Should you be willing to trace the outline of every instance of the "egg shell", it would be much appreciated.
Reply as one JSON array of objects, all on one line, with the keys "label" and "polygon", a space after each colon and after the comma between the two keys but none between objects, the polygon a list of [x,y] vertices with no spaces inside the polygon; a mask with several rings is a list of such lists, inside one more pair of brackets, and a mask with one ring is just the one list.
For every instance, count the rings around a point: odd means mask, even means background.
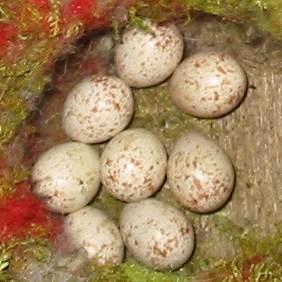
[{"label": "egg shell", "polygon": [[193,55],[185,59],[176,69],[169,83],[169,90],[172,101],[180,108],[186,112],[197,117],[208,118],[214,118],[222,116],[228,113],[238,106],[242,100],[246,92],[247,84],[247,80],[246,75],[242,68],[234,58],[228,54],[221,52],[210,51],[208,52],[201,52]]},{"label": "egg shell", "polygon": [[103,142],[111,138],[126,127],[132,118],[134,106],[134,100],[130,88],[119,78],[112,76],[93,76],[85,79],[74,87],[66,99],[63,110],[62,119],[62,123],[66,134],[74,140],[85,143],[98,143]]},{"label": "egg shell", "polygon": [[129,202],[136,201],[147,198],[153,194],[159,189],[165,178],[167,165],[167,158],[166,151],[163,145],[156,136],[147,130],[139,128],[129,129],[118,134],[107,144],[101,158],[101,179],[107,191],[114,197],[122,201]]},{"label": "egg shell", "polygon": [[95,149],[88,145],[74,142],[70,142],[55,146],[50,149],[41,155],[34,165],[32,172],[33,192],[44,200],[48,208],[52,211],[60,213],[67,213],[72,212],[81,208],[88,204],[96,194],[100,185],[100,174],[99,170],[100,164],[98,154]]},{"label": "egg shell", "polygon": [[167,79],[173,72],[182,58],[184,46],[183,38],[180,32],[174,24],[168,24],[159,26],[147,20],[144,21],[149,30],[148,32],[137,28],[127,30],[123,33],[121,43],[116,46],[115,53],[115,63],[118,75],[128,84],[133,87],[146,87],[158,84]]},{"label": "egg shell", "polygon": [[177,200],[185,207],[195,212],[204,213],[215,211],[224,205],[233,191],[235,175],[233,166],[230,160],[226,154],[216,143],[200,133],[196,132],[189,132],[178,139],[169,157],[168,164],[167,180],[172,191]]},{"label": "egg shell", "polygon": [[172,270],[178,268],[188,260],[192,254],[194,247],[194,235],[193,228],[191,224],[180,210],[156,199],[147,199],[140,202],[127,204],[123,210],[121,215],[120,224],[121,232],[126,246],[133,257],[149,267],[159,270]]},{"label": "egg shell", "polygon": [[124,254],[124,248],[122,238],[119,229],[111,219],[103,212],[90,206],[87,206],[67,216],[64,223],[64,229],[68,240],[72,246],[79,249],[81,248],[85,249],[89,258],[94,260],[96,264],[100,266],[107,265],[118,265],[122,262]]}]

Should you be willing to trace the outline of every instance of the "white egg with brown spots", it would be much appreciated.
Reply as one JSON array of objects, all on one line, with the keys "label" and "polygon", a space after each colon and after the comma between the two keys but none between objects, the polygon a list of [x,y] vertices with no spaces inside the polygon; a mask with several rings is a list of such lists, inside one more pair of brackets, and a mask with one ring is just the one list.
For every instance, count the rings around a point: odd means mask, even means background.
[{"label": "white egg with brown spots", "polygon": [[167,158],[166,151],[163,145],[156,136],[147,130],[139,128],[125,130],[115,136],[106,146],[101,158],[101,179],[106,190],[114,197],[122,201],[131,202],[141,200],[151,196],[159,189],[163,182],[166,174],[167,162]]},{"label": "white egg with brown spots", "polygon": [[167,79],[173,72],[182,58],[183,54],[184,45],[182,36],[177,27],[173,24],[158,25],[153,23],[148,20],[143,21],[149,30],[145,30],[134,28],[127,30],[123,33],[121,43],[116,46],[115,55],[115,63],[118,74],[127,84],[133,87],[146,87],[155,85],[160,83]]},{"label": "white egg with brown spots", "polygon": [[112,76],[94,76],[85,79],[74,87],[66,99],[63,110],[62,119],[63,128],[68,136],[74,140],[85,143],[98,143],[103,142],[111,138],[121,131],[126,127],[132,118],[134,106],[134,100],[130,88],[119,78]]},{"label": "white egg with brown spots", "polygon": [[67,239],[71,246],[77,249],[83,248],[87,253],[88,257],[100,266],[109,265],[118,265],[122,262],[124,254],[124,248],[122,238],[119,230],[115,223],[103,212],[90,206],[87,206],[67,216],[64,223],[64,228]]},{"label": "white egg with brown spots", "polygon": [[99,156],[96,150],[90,146],[85,144],[74,142],[70,142],[54,146],[39,157],[34,166],[32,171],[33,191],[36,195],[43,199],[46,204],[48,209],[55,212],[62,213],[69,213],[77,210],[85,206],[91,201],[98,191],[100,184],[100,174],[99,170],[100,166]]},{"label": "white egg with brown spots", "polygon": [[170,187],[174,195],[180,204],[194,212],[205,213],[216,211],[226,203],[230,196],[233,190],[235,178],[234,168],[229,158],[223,150],[216,143],[200,133],[196,132],[191,132],[184,135],[178,139],[169,157],[168,166],[167,179]]},{"label": "white egg with brown spots", "polygon": [[172,270],[180,267],[189,259],[192,254],[194,247],[194,234],[192,225],[186,218],[184,214],[178,209],[165,203],[155,199],[147,199],[140,202],[127,204],[121,214],[120,225],[121,232],[126,246],[129,252],[137,261],[141,262],[147,266],[159,270]]},{"label": "white egg with brown spots", "polygon": [[210,52],[201,52],[193,55],[185,59],[178,67],[175,71],[169,83],[169,90],[172,101],[180,108],[186,112],[194,116],[204,118],[214,118],[222,116],[230,112],[239,105],[245,95],[247,86],[247,79],[244,71],[237,61],[231,56],[222,52],[208,51]]}]

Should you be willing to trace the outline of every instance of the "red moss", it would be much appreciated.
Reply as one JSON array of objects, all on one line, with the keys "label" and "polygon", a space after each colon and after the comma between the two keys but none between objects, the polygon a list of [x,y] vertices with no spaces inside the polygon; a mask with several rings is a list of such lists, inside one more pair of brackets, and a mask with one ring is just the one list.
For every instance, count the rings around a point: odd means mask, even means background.
[{"label": "red moss", "polygon": [[68,26],[72,23],[79,22],[84,24],[86,30],[89,30],[93,28],[98,28],[106,26],[109,24],[109,17],[105,16],[110,12],[112,6],[105,5],[102,0],[101,1],[91,0],[71,0],[62,8],[62,16],[64,24]]},{"label": "red moss", "polygon": [[[49,20],[48,22],[48,18],[52,13],[52,11],[50,5],[49,0],[29,0],[30,3],[32,7],[36,8],[38,12],[41,16],[42,17],[41,21],[37,23],[33,23],[32,26],[36,27],[37,26],[38,31],[42,31],[46,33],[50,33],[51,30]],[[32,27],[28,28],[32,31]]]},{"label": "red moss", "polygon": [[96,5],[96,0],[72,0],[68,3],[67,7],[67,11],[69,16],[73,17],[77,17],[85,20],[90,19],[94,16],[92,14]]},{"label": "red moss", "polygon": [[7,49],[16,39],[17,34],[17,30],[16,26],[12,23],[0,23],[0,57],[4,55],[6,53]]},{"label": "red moss", "polygon": [[[30,2],[26,4],[26,7],[30,6],[30,9],[21,9],[21,18],[22,16],[21,22],[18,22],[19,26],[20,26],[23,33],[31,34],[35,37],[33,38],[39,37],[39,38],[43,37],[43,33],[44,34],[48,35],[49,34],[51,30],[50,23],[48,19],[52,15],[52,11],[50,7],[49,2],[48,0],[27,0]],[[34,16],[34,9],[38,10],[37,11],[38,16]],[[22,23],[26,23],[23,26]]]},{"label": "red moss", "polygon": [[13,23],[0,23],[0,28],[1,34],[0,41],[0,45],[5,45],[9,43],[11,43],[17,34],[17,30]]},{"label": "red moss", "polygon": [[48,212],[42,202],[32,194],[30,182],[25,181],[17,185],[16,190],[10,198],[0,201],[0,243],[3,243],[15,238],[18,239],[26,239],[31,237],[47,237],[53,240],[62,232],[62,226],[60,218]]},{"label": "red moss", "polygon": [[39,11],[42,13],[46,14],[50,12],[49,0],[29,0],[31,4],[35,6],[38,10]]},{"label": "red moss", "polygon": [[88,0],[71,0],[68,4],[63,7],[63,17],[65,24],[69,25],[72,22],[78,21],[80,22],[84,22],[88,25],[92,20],[93,22],[93,15],[96,4],[96,1]]}]

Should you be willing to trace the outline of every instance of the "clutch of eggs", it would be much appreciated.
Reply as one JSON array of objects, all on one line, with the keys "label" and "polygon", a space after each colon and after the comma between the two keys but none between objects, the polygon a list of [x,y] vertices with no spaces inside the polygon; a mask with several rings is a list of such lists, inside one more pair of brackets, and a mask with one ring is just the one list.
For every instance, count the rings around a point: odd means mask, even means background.
[{"label": "clutch of eggs", "polygon": [[206,118],[214,118],[222,116],[228,113],[238,106],[242,100],[246,92],[247,84],[246,74],[236,60],[226,53],[220,52],[210,51],[197,53],[187,58],[178,66],[169,82],[169,90],[172,101],[180,108],[186,112],[197,117]]},{"label": "clutch of eggs", "polygon": [[169,185],[176,199],[185,207],[195,212],[204,213],[215,211],[224,205],[230,196],[233,190],[235,178],[234,170],[231,161],[225,153],[216,143],[200,133],[196,132],[189,132],[178,139],[169,157],[168,166],[167,177]]},{"label": "clutch of eggs", "polygon": [[100,166],[100,161],[97,151],[89,145],[75,142],[71,142],[62,144],[53,147],[41,155],[34,165],[32,172],[33,192],[44,200],[48,208],[54,212],[63,213],[67,213],[75,211],[85,206],[91,201],[98,191],[100,184],[100,174],[99,170]]},{"label": "clutch of eggs", "polygon": [[146,198],[154,194],[159,189],[163,182],[166,174],[167,160],[166,150],[161,142],[157,137],[147,130],[139,128],[125,130],[118,134],[107,144],[101,157],[101,179],[106,190],[114,197],[122,201],[129,202],[141,200]]},{"label": "clutch of eggs", "polygon": [[193,228],[191,224],[180,210],[170,205],[155,199],[147,199],[139,202],[127,204],[123,209],[120,220],[120,225],[122,236],[130,254],[137,260],[152,268],[159,270],[172,270],[178,268],[186,262],[190,257],[194,248],[194,235]]},{"label": "clutch of eggs", "polygon": [[125,128],[132,118],[134,105],[134,100],[130,89],[123,80],[113,76],[93,76],[85,79],[74,87],[66,99],[63,110],[62,119],[63,128],[68,136],[77,141],[85,143],[100,143],[106,141],[114,136]]},{"label": "clutch of eggs", "polygon": [[[200,133],[190,132],[177,139],[168,161],[164,145],[156,136],[147,130],[140,128],[124,130],[128,125],[133,115],[134,101],[130,87],[147,87],[161,83],[173,73],[169,83],[169,91],[171,98],[176,105],[191,115],[206,118],[215,118],[226,114],[233,110],[242,100],[247,88],[247,79],[245,73],[237,62],[230,56],[221,52],[201,52],[187,58],[177,67],[183,56],[184,42],[181,34],[175,25],[169,24],[160,26],[145,19],[148,31],[132,28],[124,32],[121,43],[117,44],[115,52],[115,63],[117,72],[120,77],[101,75],[86,78],[74,87],[65,101],[62,116],[62,124],[67,136],[76,141],[55,146],[40,156],[32,169],[33,192],[43,199],[51,211],[70,214],[66,216],[64,227],[68,239],[75,248],[84,248],[90,259],[94,259],[98,265],[117,265],[122,262],[124,254],[123,240],[129,252],[137,261],[157,270],[173,270],[179,268],[191,257],[194,247],[194,234],[192,225],[180,210],[156,199],[146,199],[156,193],[163,183],[166,175],[168,183],[175,197],[183,207],[195,212],[204,213],[213,212],[225,204],[233,191],[235,175],[231,161],[225,153],[216,143]],[[113,221],[102,211],[87,205],[97,193],[100,185],[100,180],[111,195],[119,200],[130,203],[125,205],[120,218],[120,231]],[[100,159],[94,148],[84,143],[99,143],[108,141]]]},{"label": "clutch of eggs", "polygon": [[129,86],[136,87],[146,87],[155,85],[161,83],[169,77],[175,69],[182,58],[183,54],[184,44],[182,36],[180,32],[174,24],[159,25],[155,24],[148,20],[143,21],[149,30],[143,30],[136,28],[134,28],[127,30],[123,33],[121,43],[116,46],[115,51],[115,62],[117,73]]}]

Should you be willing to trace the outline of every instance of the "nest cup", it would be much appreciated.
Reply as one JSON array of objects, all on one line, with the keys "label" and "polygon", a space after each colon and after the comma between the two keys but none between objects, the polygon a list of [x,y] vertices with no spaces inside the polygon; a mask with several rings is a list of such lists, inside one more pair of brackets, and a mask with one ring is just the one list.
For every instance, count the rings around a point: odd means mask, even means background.
[{"label": "nest cup", "polygon": [[[12,265],[21,255],[20,251],[14,253],[8,269],[4,269],[6,274],[27,281],[44,281],[48,274],[60,279],[83,279],[78,281],[136,281],[222,281],[235,278],[234,273],[238,273],[239,281],[248,281],[252,279],[266,279],[257,281],[278,281],[282,280],[281,257],[281,236],[282,201],[281,194],[282,178],[281,173],[282,151],[281,147],[282,127],[281,77],[282,47],[277,35],[261,30],[256,21],[252,23],[223,18],[206,14],[193,14],[188,22],[187,10],[182,9],[179,17],[170,16],[165,8],[156,6],[150,11],[137,5],[139,14],[129,13],[128,24],[144,28],[142,20],[146,16],[158,21],[162,24],[173,21],[182,33],[185,43],[184,58],[199,52],[219,51],[231,54],[243,68],[248,78],[248,90],[242,102],[230,113],[215,119],[203,119],[194,117],[177,108],[169,97],[167,80],[151,87],[132,88],[135,104],[134,115],[129,125],[130,129],[141,127],[151,131],[163,142],[169,154],[177,137],[185,131],[194,130],[199,131],[214,140],[221,146],[231,159],[236,172],[236,184],[231,198],[225,206],[218,211],[204,215],[195,213],[183,208],[172,195],[166,181],[154,197],[181,209],[194,226],[196,239],[196,246],[192,258],[180,268],[171,273],[167,271],[159,272],[148,268],[138,263],[128,254],[123,264],[115,268],[92,266],[87,260],[84,253],[78,255],[83,257],[74,268],[68,269],[69,259],[77,256],[69,250],[64,254],[67,258],[61,269],[57,268],[56,263],[59,257],[54,249],[50,250],[50,259],[39,263],[32,255],[26,261],[26,269]],[[26,98],[34,114],[21,126],[14,138],[4,146],[4,153],[11,167],[24,167],[29,170],[40,154],[55,145],[70,141],[62,129],[62,111],[64,102],[71,89],[84,78],[97,75],[117,75],[114,60],[116,34],[113,29],[101,28],[96,32],[78,33],[77,38],[71,46],[74,50],[72,54],[62,55],[52,69],[53,77],[40,101],[31,97]],[[90,204],[102,210],[118,224],[121,211],[125,203],[115,199],[102,187],[97,195]],[[106,143],[93,145],[101,154]]]}]

